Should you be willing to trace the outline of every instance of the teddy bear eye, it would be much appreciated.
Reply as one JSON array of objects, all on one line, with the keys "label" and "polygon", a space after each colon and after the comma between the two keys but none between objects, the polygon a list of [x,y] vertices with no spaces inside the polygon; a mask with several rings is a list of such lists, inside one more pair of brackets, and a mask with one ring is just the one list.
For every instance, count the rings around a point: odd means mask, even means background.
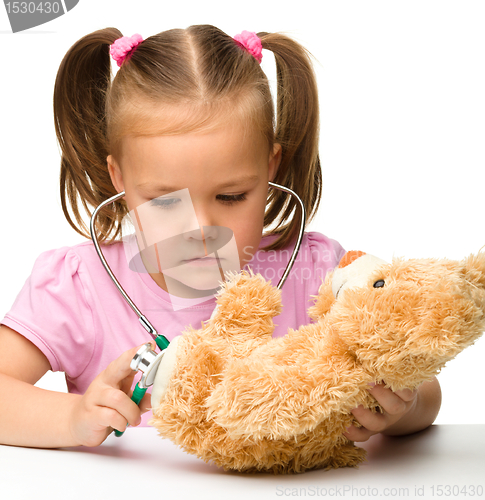
[{"label": "teddy bear eye", "polygon": [[375,288],[379,288],[384,287],[385,283],[385,281],[383,280],[379,280],[375,282],[373,286]]}]

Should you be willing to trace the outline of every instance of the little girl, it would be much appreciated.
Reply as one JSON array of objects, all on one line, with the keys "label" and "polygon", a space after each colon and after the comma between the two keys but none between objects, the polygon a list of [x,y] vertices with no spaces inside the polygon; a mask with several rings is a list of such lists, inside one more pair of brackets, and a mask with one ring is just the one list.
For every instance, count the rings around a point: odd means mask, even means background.
[{"label": "little girl", "polygon": [[[179,200],[172,193],[188,190],[199,228],[229,228],[234,236],[240,268],[248,266],[276,284],[285,269],[297,235],[299,219],[295,201],[280,191],[268,189],[268,180],[292,189],[301,197],[310,221],[320,202],[322,180],[318,151],[318,100],[316,82],[308,53],[297,42],[280,34],[244,32],[233,38],[212,26],[204,25],[160,33],[143,40],[141,36],[124,37],[114,28],[101,29],[82,38],[70,48],[59,67],[54,94],[55,127],[62,150],[61,171],[61,202],[66,219],[77,232],[89,237],[79,209],[80,203],[86,211],[123,190],[126,196],[100,213],[97,226],[105,257],[124,289],[158,330],[171,340],[190,324],[197,327],[210,316],[216,304],[213,295],[202,301],[186,295],[184,285],[168,292],[167,273],[147,268],[144,273],[131,270],[121,240],[124,215],[156,198],[166,220],[174,216],[168,208]],[[36,261],[31,274],[0,327],[0,443],[33,447],[97,446],[115,429],[124,430],[127,424],[135,426],[148,420],[148,394],[138,406],[130,400],[134,375],[128,364],[141,344],[151,340],[128,305],[124,302],[102,266],[90,240],[78,245],[45,252]],[[282,290],[283,311],[275,320],[275,337],[311,321],[306,312],[326,273],[337,265],[344,251],[338,243],[316,232],[305,233],[297,261]],[[431,424],[441,406],[437,381],[423,385],[418,391],[393,393],[379,384],[369,389],[385,411],[380,415],[358,408],[353,411],[361,426],[348,428],[347,438],[361,441],[378,432],[393,434],[413,432]],[[277,101],[276,120],[268,81],[260,66],[263,48],[274,53],[277,69]],[[32,385],[48,370],[65,372],[69,393],[44,391]],[[189,251],[197,242],[197,232],[183,232],[185,255],[179,255],[193,274],[201,273],[205,263]],[[111,82],[111,55],[120,68]],[[263,229],[272,226],[274,230],[262,238]],[[212,237],[202,231],[204,243]],[[7,355],[16,352],[14,361]]]}]

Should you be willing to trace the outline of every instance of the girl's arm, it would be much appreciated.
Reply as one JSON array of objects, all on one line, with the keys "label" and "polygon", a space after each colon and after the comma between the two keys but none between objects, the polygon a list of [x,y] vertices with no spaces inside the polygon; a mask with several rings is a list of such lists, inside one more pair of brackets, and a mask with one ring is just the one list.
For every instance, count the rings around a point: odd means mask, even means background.
[{"label": "girl's arm", "polygon": [[42,352],[33,344],[21,335],[2,324],[0,328],[0,402],[0,444],[40,447],[48,447],[69,446],[74,444],[69,430],[68,417],[77,397],[76,395],[47,391],[33,386],[50,368],[50,364]]},{"label": "girl's arm", "polygon": [[114,428],[123,431],[128,421],[132,425],[138,425],[142,411],[149,407],[149,398],[142,399],[141,410],[128,396],[134,376],[129,364],[138,347],[129,350],[112,363],[93,381],[84,395],[80,395],[44,390],[33,385],[51,368],[46,357],[35,345],[18,333],[2,324],[0,330],[0,420],[0,443],[10,445],[49,448],[63,447],[80,445],[93,446],[101,444]]}]

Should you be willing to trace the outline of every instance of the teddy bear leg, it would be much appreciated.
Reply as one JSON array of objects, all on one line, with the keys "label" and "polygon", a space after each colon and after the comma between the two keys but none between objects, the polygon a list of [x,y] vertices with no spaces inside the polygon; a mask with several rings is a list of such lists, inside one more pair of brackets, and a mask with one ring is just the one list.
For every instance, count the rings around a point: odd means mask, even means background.
[{"label": "teddy bear leg", "polygon": [[335,447],[331,454],[331,457],[325,461],[324,467],[327,469],[347,467],[356,467],[366,459],[366,450],[357,446],[351,441],[347,441],[347,443]]},{"label": "teddy bear leg", "polygon": [[[163,393],[163,385],[161,391],[162,395],[158,401],[158,395],[152,396],[153,417],[148,423],[157,429],[160,435],[179,445],[186,451],[202,458],[211,456],[213,445],[213,440],[221,433],[207,416],[206,400],[220,380],[220,374],[223,370],[225,362],[224,356],[215,344],[197,342],[193,343],[191,337],[182,336],[178,342],[175,358],[175,364],[171,366],[172,373],[166,377],[168,384]],[[154,389],[156,395],[158,390],[155,382]]]},{"label": "teddy bear leg", "polygon": [[366,452],[365,450],[354,445],[354,443],[338,433],[346,429],[341,425],[335,423],[332,419],[328,419],[320,424],[317,428],[302,435],[298,435],[298,445],[294,447],[294,453],[292,458],[287,463],[284,473],[300,473],[308,470],[317,469],[321,469],[325,470],[346,467],[355,467],[365,460]]},{"label": "teddy bear leg", "polygon": [[273,317],[281,313],[281,292],[263,279],[262,275],[256,275],[246,272],[241,272],[226,282],[217,299],[217,306],[210,319],[210,326],[207,330],[207,337],[220,338],[224,339],[228,344],[236,357],[246,357],[257,345],[261,345],[271,340],[274,329]]}]

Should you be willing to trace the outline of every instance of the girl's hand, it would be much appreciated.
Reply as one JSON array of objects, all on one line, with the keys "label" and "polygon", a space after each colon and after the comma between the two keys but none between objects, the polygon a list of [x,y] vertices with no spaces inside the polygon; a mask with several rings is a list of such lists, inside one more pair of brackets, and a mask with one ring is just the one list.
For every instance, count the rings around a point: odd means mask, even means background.
[{"label": "girl's hand", "polygon": [[150,395],[146,394],[138,406],[130,399],[132,394],[131,387],[136,373],[130,367],[130,363],[137,350],[142,346],[138,346],[126,351],[94,379],[83,396],[77,400],[72,409],[69,423],[70,431],[75,443],[90,447],[100,445],[115,428],[123,433],[128,423],[133,426],[139,425],[141,421],[141,414],[149,410],[150,404]]},{"label": "girl's hand", "polygon": [[417,401],[418,390],[412,391],[408,389],[401,390],[394,392],[380,384],[376,384],[370,391],[385,413],[374,413],[369,409],[364,409],[362,405],[352,410],[352,413],[356,419],[363,427],[350,426],[343,435],[350,440],[359,442],[368,440],[372,435],[385,432],[402,419],[416,407]]}]

